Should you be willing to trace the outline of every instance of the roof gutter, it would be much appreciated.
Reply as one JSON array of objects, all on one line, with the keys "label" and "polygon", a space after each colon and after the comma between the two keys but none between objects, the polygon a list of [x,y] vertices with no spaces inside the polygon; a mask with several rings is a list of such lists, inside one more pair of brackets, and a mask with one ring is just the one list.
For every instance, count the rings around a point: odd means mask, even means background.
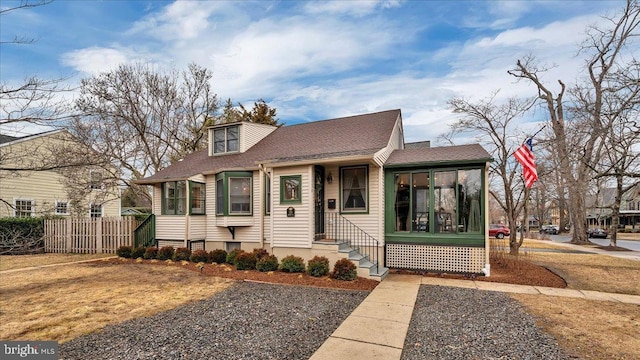
[{"label": "roof gutter", "polygon": [[375,161],[374,156],[372,155],[354,155],[352,156],[336,157],[313,159],[309,159],[278,162],[277,160],[266,161],[260,162],[255,162],[260,166],[268,165],[270,168],[287,167],[291,166],[308,165],[314,165],[331,163],[353,161],[368,161],[370,160]]}]

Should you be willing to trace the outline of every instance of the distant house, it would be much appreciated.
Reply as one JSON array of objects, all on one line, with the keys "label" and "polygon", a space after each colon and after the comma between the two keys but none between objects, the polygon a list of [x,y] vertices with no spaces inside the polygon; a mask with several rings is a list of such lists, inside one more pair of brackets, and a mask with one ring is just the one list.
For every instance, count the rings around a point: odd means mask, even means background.
[{"label": "distant house", "polygon": [[[612,207],[615,200],[616,188],[605,188],[600,190],[597,194],[586,198],[587,212],[586,216],[587,222],[589,228],[610,228],[612,224]],[[630,230],[640,230],[640,184],[623,193],[620,206],[619,228]]]},{"label": "distant house", "polygon": [[429,142],[406,144],[400,109],[381,112],[280,127],[244,122],[219,125],[209,128],[209,148],[194,153],[138,183],[153,186],[153,212],[155,216],[155,239],[159,245],[185,246],[198,244],[208,250],[220,248],[225,250],[264,248],[279,257],[292,254],[308,259],[316,255],[328,256],[332,262],[345,256],[360,265],[359,274],[381,279],[389,268],[417,269],[457,273],[489,273],[487,164],[492,158],[479,144],[431,148]]},{"label": "distant house", "polygon": [[69,133],[63,130],[56,130],[22,137],[0,135],[0,217],[27,217],[48,215],[55,216],[69,216],[92,217],[120,216],[120,192],[118,187],[111,185],[104,180],[102,170],[91,166],[68,166],[65,156],[74,156],[87,157],[90,151],[77,144]]}]

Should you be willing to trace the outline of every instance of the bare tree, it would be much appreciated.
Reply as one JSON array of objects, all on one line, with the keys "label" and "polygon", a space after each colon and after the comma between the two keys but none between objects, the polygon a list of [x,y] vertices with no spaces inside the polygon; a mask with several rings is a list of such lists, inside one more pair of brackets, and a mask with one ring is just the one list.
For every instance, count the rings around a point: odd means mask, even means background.
[{"label": "bare tree", "polygon": [[[144,178],[164,168],[172,162],[206,146],[206,128],[213,124],[218,108],[217,96],[212,91],[210,83],[212,72],[192,63],[181,75],[174,71],[161,72],[144,65],[121,65],[115,70],[82,80],[80,96],[76,102],[76,107],[79,113],[72,122],[71,131],[85,144],[104,156],[107,162],[124,170],[119,180],[126,185],[133,186],[131,180]],[[141,188],[137,191],[150,199],[150,195]]]},{"label": "bare tree", "polygon": [[524,188],[520,172],[516,167],[516,162],[512,153],[524,138],[516,139],[516,128],[514,122],[530,109],[533,101],[513,98],[509,99],[503,104],[496,104],[497,91],[489,98],[474,103],[458,97],[448,101],[454,112],[462,116],[450,126],[449,132],[442,137],[450,142],[454,142],[456,137],[464,133],[468,133],[485,146],[495,160],[490,165],[489,173],[491,186],[490,193],[506,215],[510,231],[509,245],[511,254],[517,255],[524,238],[517,239],[517,220],[525,204],[524,200],[528,193]]},{"label": "bare tree", "polygon": [[[589,242],[586,233],[586,213],[585,198],[590,180],[593,176],[594,163],[602,153],[608,129],[612,126],[613,117],[604,115],[612,110],[605,107],[605,98],[608,92],[623,96],[623,94],[608,86],[612,75],[636,62],[626,50],[637,33],[640,22],[640,7],[637,0],[628,0],[626,6],[618,18],[606,18],[611,26],[607,28],[589,27],[587,37],[579,52],[586,55],[585,68],[587,78],[571,87],[568,93],[566,84],[558,79],[559,90],[555,92],[539,76],[545,69],[537,66],[535,59],[531,56],[517,62],[515,68],[509,71],[512,76],[532,82],[537,87],[538,97],[547,109],[553,132],[553,139],[560,163],[560,170],[568,190],[571,216],[573,221],[573,243],[583,244]],[[580,133],[579,147],[573,147],[568,139],[580,129],[587,129]],[[570,101],[565,112],[565,95],[569,96]],[[567,119],[565,115],[571,115],[571,120]]]}]

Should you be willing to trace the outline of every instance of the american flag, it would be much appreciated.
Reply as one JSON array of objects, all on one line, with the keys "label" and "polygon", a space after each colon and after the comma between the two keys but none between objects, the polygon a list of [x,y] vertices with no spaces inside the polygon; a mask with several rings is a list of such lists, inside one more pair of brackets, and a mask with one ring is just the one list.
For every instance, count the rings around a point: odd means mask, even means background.
[{"label": "american flag", "polygon": [[514,155],[517,160],[523,167],[523,176],[525,180],[525,184],[527,188],[530,188],[537,179],[538,179],[534,157],[532,151],[532,138],[528,138],[514,153]]}]

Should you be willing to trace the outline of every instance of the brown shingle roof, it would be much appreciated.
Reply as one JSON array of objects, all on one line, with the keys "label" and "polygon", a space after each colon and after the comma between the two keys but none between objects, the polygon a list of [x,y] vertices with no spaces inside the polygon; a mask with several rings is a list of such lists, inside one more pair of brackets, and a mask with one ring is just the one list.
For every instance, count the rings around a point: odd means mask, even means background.
[{"label": "brown shingle roof", "polygon": [[240,169],[257,169],[257,162],[271,162],[296,161],[355,155],[371,155],[388,145],[394,127],[397,120],[401,115],[400,109],[353,116],[280,127],[245,152],[231,155],[215,156],[209,156],[206,149],[186,156],[182,161],[177,162],[153,175],[137,182],[141,183],[152,183],[183,178],[204,173],[214,173],[225,170]]},{"label": "brown shingle roof", "polygon": [[396,166],[414,164],[437,163],[460,162],[478,162],[491,160],[491,156],[480,144],[465,145],[427,148],[412,148],[400,150],[395,150],[391,155],[384,166]]}]

